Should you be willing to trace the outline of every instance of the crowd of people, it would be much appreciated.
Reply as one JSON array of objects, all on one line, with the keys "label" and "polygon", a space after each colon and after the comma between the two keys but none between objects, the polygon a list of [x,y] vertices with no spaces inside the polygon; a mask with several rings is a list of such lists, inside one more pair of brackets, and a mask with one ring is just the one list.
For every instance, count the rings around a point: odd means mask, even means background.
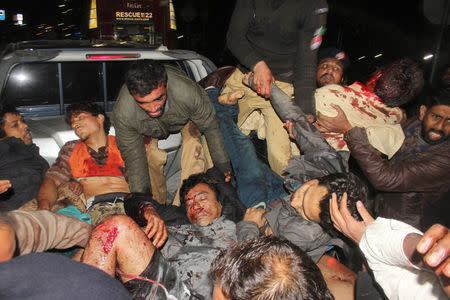
[{"label": "crowd of people", "polygon": [[[415,61],[405,57],[381,67],[365,82],[347,83],[345,72],[351,65],[346,52],[335,48],[320,48],[328,9],[325,1],[238,1],[229,26],[226,43],[241,65],[221,67],[196,83],[179,69],[150,60],[138,60],[131,64],[113,110],[111,121],[102,107],[92,103],[72,104],[66,108],[66,121],[79,139],[65,143],[56,160],[50,167],[33,142],[28,126],[16,108],[5,106],[0,109],[0,292],[1,297],[23,299],[227,299],[447,299],[450,294],[450,201],[450,88],[446,72],[438,88],[424,90],[423,72]],[[168,199],[164,173],[167,154],[158,148],[158,140],[177,132],[182,134],[181,183],[175,199]],[[267,141],[268,163],[259,159],[249,135],[252,130]],[[407,117],[403,106],[413,100],[419,103],[417,115]],[[108,135],[112,123],[117,136]]]}]

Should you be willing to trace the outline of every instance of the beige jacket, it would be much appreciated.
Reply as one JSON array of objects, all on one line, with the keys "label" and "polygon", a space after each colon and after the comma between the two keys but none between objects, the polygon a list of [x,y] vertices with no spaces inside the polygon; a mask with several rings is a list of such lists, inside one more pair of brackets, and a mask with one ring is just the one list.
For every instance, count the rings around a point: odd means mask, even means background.
[{"label": "beige jacket", "polygon": [[53,213],[45,210],[37,211],[23,211],[15,210],[7,213],[11,219],[16,234],[17,242],[17,246],[20,255],[37,252],[42,252],[51,249],[64,249],[76,246],[85,247],[89,239],[92,228],[90,224],[80,221],[75,218]]}]

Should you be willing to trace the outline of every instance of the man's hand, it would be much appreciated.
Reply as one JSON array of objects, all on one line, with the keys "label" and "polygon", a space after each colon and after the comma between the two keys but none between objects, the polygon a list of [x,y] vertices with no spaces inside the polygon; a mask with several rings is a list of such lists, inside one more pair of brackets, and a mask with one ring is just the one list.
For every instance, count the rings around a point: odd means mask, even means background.
[{"label": "man's hand", "polygon": [[350,213],[347,207],[347,193],[344,193],[341,200],[340,206],[338,207],[337,196],[334,192],[330,201],[330,212],[332,221],[335,228],[358,244],[360,241],[364,233],[367,226],[371,224],[374,220],[364,206],[361,201],[356,202],[357,209],[363,220],[364,221],[357,221]]},{"label": "man's hand", "polygon": [[83,192],[83,187],[81,183],[75,180],[72,180],[68,182],[69,189],[77,195],[81,195]]},{"label": "man's hand", "polygon": [[317,122],[318,128],[320,132],[322,130],[318,127],[323,128],[328,132],[343,133],[344,133],[351,129],[353,127],[352,126],[349,122],[343,110],[337,105],[331,104],[331,105],[338,113],[336,117],[329,117],[324,115],[319,112],[318,112],[317,116],[318,116]]},{"label": "man's hand", "polygon": [[257,93],[265,98],[269,98],[270,97],[271,89],[271,84],[276,81],[275,80],[270,69],[264,61],[260,61],[254,66],[253,70],[254,74],[253,80],[255,89]]},{"label": "man's hand", "polygon": [[231,181],[231,177],[232,177],[231,171],[228,171],[224,173],[225,178],[225,182],[229,182]]},{"label": "man's hand", "polygon": [[0,194],[6,192],[11,186],[11,184],[9,180],[0,180]]},{"label": "man's hand", "polygon": [[249,80],[250,76],[254,73],[253,72],[249,72],[245,74],[242,80],[242,83],[247,86],[249,86]]},{"label": "man's hand", "polygon": [[144,217],[147,221],[146,229],[145,227],[144,232],[150,240],[152,240],[153,244],[156,248],[161,248],[164,243],[167,239],[168,236],[166,226],[164,222],[158,214],[155,209],[155,208],[150,205],[146,205],[144,213]]},{"label": "man's hand", "polygon": [[265,210],[261,208],[256,208],[252,207],[247,209],[245,215],[243,219],[245,221],[249,221],[253,222],[257,224],[258,228],[262,228],[264,225],[266,221],[265,216],[264,216],[266,211]]},{"label": "man's hand", "polygon": [[435,273],[439,277],[448,296],[450,296],[450,233],[447,228],[439,224],[435,224],[427,230],[416,246],[417,251],[424,256],[423,259],[428,266],[432,267]]},{"label": "man's hand", "polygon": [[295,137],[292,130],[293,126],[293,123],[289,120],[287,120],[283,125],[286,129],[288,132],[288,134],[290,138],[295,140]]}]

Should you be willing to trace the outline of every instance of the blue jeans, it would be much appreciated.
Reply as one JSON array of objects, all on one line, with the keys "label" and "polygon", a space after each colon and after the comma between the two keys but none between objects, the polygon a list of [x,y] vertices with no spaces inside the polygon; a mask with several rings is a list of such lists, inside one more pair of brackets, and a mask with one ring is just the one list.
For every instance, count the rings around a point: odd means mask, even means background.
[{"label": "blue jeans", "polygon": [[239,108],[237,104],[233,105],[225,105],[218,102],[218,97],[220,94],[220,90],[216,88],[211,88],[206,91],[214,105],[219,122],[221,132],[224,140],[225,146],[230,158],[237,184],[237,193],[240,200],[247,208],[255,205],[261,202],[268,204],[281,197],[287,195],[283,185],[283,178],[270,169],[268,165],[258,159],[253,145],[250,139],[240,131],[235,121],[239,112]]}]

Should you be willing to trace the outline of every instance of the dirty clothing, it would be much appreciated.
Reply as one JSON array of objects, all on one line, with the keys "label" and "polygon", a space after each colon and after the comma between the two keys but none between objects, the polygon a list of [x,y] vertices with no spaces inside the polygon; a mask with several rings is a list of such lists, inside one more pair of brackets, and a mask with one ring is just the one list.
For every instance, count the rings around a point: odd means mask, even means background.
[{"label": "dirty clothing", "polygon": [[[266,140],[267,148],[267,159],[272,170],[282,177],[284,168],[288,165],[289,160],[293,154],[298,154],[299,150],[294,148],[297,146],[291,142],[287,133],[279,117],[274,110],[270,102],[256,94],[253,90],[242,84],[242,80],[245,75],[238,69],[228,78],[221,94],[232,92],[237,90],[241,90],[245,92],[245,96],[238,101],[239,110],[237,124],[240,130],[244,133],[248,135],[251,130],[258,130],[258,138]],[[277,85],[290,97],[293,93],[292,85],[288,83],[277,81]],[[249,126],[249,124],[255,117],[258,122],[258,126]]]},{"label": "dirty clothing", "polygon": [[[170,273],[169,268],[175,268],[176,275],[167,276],[174,278],[173,282],[180,280],[188,289],[195,299],[212,299],[212,293],[213,285],[209,277],[209,271],[212,260],[216,257],[220,250],[224,249],[236,242],[236,227],[234,222],[229,220],[225,216],[215,219],[213,223],[207,226],[201,226],[189,223],[185,211],[182,207],[178,207],[171,205],[161,205],[153,201],[149,201],[149,197],[143,194],[134,194],[134,196],[129,198],[125,201],[125,208],[128,215],[135,220],[139,226],[146,226],[147,222],[143,216],[146,205],[152,205],[167,225],[168,239],[161,251],[165,259],[162,266],[158,268],[158,274]],[[147,269],[155,271],[156,266],[149,266]],[[177,218],[180,214],[184,214],[184,217]],[[140,286],[147,286],[143,283],[139,283]],[[228,210],[224,206],[223,210]],[[136,290],[140,295],[142,293]]]},{"label": "dirty clothing", "polygon": [[[342,248],[346,247],[344,243],[341,239],[331,237],[329,234],[325,233],[319,224],[305,220],[290,204],[290,195],[282,199],[281,203],[271,210],[265,216],[268,224],[272,230],[274,235],[281,239],[290,241],[299,247],[309,255],[316,264],[324,253],[329,250],[333,245]],[[260,236],[259,228],[256,223],[249,221],[241,221],[236,226],[238,242]]]},{"label": "dirty clothing", "polygon": [[[180,163],[181,171],[180,182],[179,186],[180,188],[184,179],[187,179],[190,175],[204,172],[213,166],[207,145],[207,143],[202,143],[202,137],[199,130],[191,120],[180,130],[182,138]],[[180,206],[179,191],[179,187],[176,192],[174,199],[167,199],[167,188],[166,179],[164,173],[164,167],[167,161],[167,152],[158,148],[158,139],[150,138],[144,137],[148,168],[148,172],[150,177],[151,191],[154,200],[162,205],[171,200],[173,205]]]},{"label": "dirty clothing", "polygon": [[123,200],[115,201],[113,196],[110,201],[101,202],[93,205],[88,208],[86,212],[91,218],[91,222],[94,227],[100,224],[102,220],[103,220],[107,217],[115,215],[120,215],[125,214],[125,212]]},{"label": "dirty clothing", "polygon": [[450,195],[450,139],[436,145],[431,145],[425,142],[421,136],[421,122],[416,118],[412,118],[403,124],[405,136],[405,140],[402,146],[390,160],[383,158],[382,154],[369,144],[367,134],[363,128],[355,127],[348,131],[344,136],[351,153],[374,188],[379,191],[375,203],[375,210],[379,216],[396,219],[409,224],[423,231],[427,230],[429,226],[435,223],[440,223],[448,227],[450,226],[448,215],[450,204],[448,200]]},{"label": "dirty clothing", "polygon": [[[389,107],[383,103],[381,99],[373,92],[358,81],[349,86],[345,86],[334,84],[325,86],[316,90],[315,94],[316,110],[326,116],[336,116],[337,112],[330,104],[338,105],[344,112],[350,124],[354,127],[361,127],[365,128],[370,144],[374,146],[379,151],[391,158],[400,147],[404,140],[404,136],[402,128],[400,124],[405,118],[405,114],[403,110],[397,107]],[[343,137],[343,133],[322,133],[329,144],[338,151],[343,150],[348,152],[348,148]]]},{"label": "dirty clothing", "polygon": [[37,252],[42,252],[51,249],[66,249],[75,246],[85,247],[89,239],[92,228],[90,224],[78,220],[72,217],[68,217],[64,215],[56,214],[45,210],[35,211],[20,211],[16,210],[7,213],[7,217],[11,220],[16,236],[18,254],[21,255]]},{"label": "dirty clothing", "polygon": [[[146,269],[136,278],[124,283],[125,288],[131,293],[134,299],[151,300],[155,299],[162,300],[169,300],[166,293],[176,296],[177,300],[197,299],[192,297],[190,292],[180,280],[180,279],[174,268],[164,258],[158,250],[155,251]],[[153,283],[146,280],[146,278],[163,285],[165,287],[166,291],[161,287]]]},{"label": "dirty clothing", "polygon": [[240,131],[235,121],[239,112],[238,104],[230,105],[218,103],[219,89],[215,88],[211,88],[206,90],[215,108],[225,145],[231,160],[237,185],[237,191],[240,201],[248,208],[262,202],[269,204],[275,200],[286,195],[283,185],[283,179],[277,174],[265,163],[258,159],[253,144],[249,138]]},{"label": "dirty clothing", "polygon": [[165,65],[168,78],[167,97],[164,114],[157,118],[152,118],[143,110],[139,107],[125,85],[121,89],[113,111],[113,122],[115,127],[117,143],[127,167],[130,190],[134,192],[141,192],[145,193],[150,191],[150,181],[144,144],[143,135],[159,139],[165,139],[172,133],[179,132],[191,120],[205,136],[214,165],[224,172],[231,171],[231,167],[220,132],[218,122],[212,105],[203,89],[175,67]]},{"label": "dirty clothing", "polygon": [[[286,94],[274,84],[272,84],[270,100],[275,110],[283,122],[290,120],[293,125],[292,131],[298,145],[301,149],[302,155],[293,157],[285,171],[285,187],[292,193],[298,185],[310,180],[316,178],[329,174],[343,172],[348,172],[348,154],[342,152],[338,152],[332,147],[327,142],[317,129],[308,121],[305,114],[300,107],[296,106],[293,102],[288,100]],[[250,87],[254,87],[253,82],[253,76],[250,76],[249,81]]]},{"label": "dirty clothing", "polygon": [[315,115],[313,96],[315,87],[317,63],[317,50],[321,40],[322,29],[324,30],[328,8],[325,0],[318,1],[306,0],[301,1],[293,0],[238,0],[231,18],[227,36],[227,46],[247,71],[252,69],[258,61],[265,61],[276,80],[293,84],[296,102],[306,113]]},{"label": "dirty clothing", "polygon": [[86,200],[89,202],[89,198],[101,194],[117,192],[129,193],[128,185],[125,179],[126,175],[125,167],[119,151],[116,144],[114,136],[108,136],[107,146],[99,148],[98,152],[88,147],[85,143],[80,140],[71,141],[66,143],[61,149],[55,162],[45,175],[60,183],[64,183],[73,180],[79,181],[83,186],[83,192]]},{"label": "dirty clothing", "polygon": [[29,201],[36,197],[40,185],[44,178],[46,172],[49,167],[47,162],[39,153],[39,149],[35,144],[27,145],[20,139],[13,137],[8,137],[0,141],[0,180],[10,180],[12,187],[0,195],[0,207],[6,210],[10,210],[17,209]]},{"label": "dirty clothing", "polygon": [[204,297],[204,299],[212,299],[213,284],[209,276],[209,272],[211,263],[221,250],[226,249],[236,243],[236,227],[235,223],[226,219],[222,216],[214,221],[211,225],[205,226],[200,226],[196,224],[191,224],[167,227],[168,233],[168,239],[161,252],[167,260],[176,270],[182,281],[194,295],[198,294]]}]

